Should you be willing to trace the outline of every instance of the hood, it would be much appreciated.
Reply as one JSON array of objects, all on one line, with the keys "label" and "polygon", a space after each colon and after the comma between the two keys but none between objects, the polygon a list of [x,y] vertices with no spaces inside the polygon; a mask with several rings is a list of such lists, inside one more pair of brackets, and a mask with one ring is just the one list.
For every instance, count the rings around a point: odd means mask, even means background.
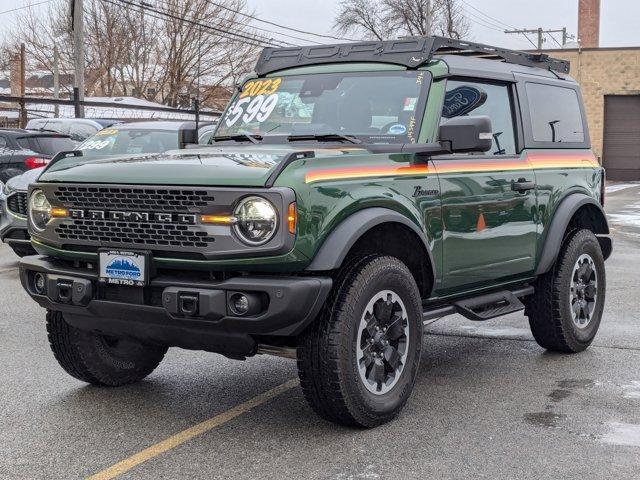
[{"label": "hood", "polygon": [[80,183],[103,183],[165,185],[228,186],[262,187],[281,162],[292,152],[314,151],[316,157],[336,156],[368,152],[364,149],[348,147],[327,149],[304,146],[243,145],[239,146],[208,147],[173,151],[156,154],[101,159],[82,162],[82,157],[72,157],[55,163],[41,175],[40,181],[49,182]]},{"label": "hood", "polygon": [[46,167],[41,167],[29,170],[22,174],[14,177],[8,180],[6,184],[9,189],[14,191],[19,190],[26,191],[31,183],[34,183],[45,168]]}]

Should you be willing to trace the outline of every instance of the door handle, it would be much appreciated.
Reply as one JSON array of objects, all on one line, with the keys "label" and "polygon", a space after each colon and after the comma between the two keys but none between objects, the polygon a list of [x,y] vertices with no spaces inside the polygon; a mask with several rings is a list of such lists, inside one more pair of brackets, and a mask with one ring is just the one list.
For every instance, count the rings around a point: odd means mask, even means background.
[{"label": "door handle", "polygon": [[512,190],[516,192],[524,192],[535,189],[536,187],[536,183],[532,181],[527,181],[523,179],[520,179],[516,182],[512,182],[511,187]]}]

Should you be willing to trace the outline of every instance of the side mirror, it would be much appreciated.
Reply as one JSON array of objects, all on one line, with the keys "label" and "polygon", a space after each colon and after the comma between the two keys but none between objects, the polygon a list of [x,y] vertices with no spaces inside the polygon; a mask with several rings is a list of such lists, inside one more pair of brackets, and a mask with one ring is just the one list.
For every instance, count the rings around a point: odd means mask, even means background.
[{"label": "side mirror", "polygon": [[439,128],[439,139],[442,144],[449,146],[451,153],[480,152],[486,152],[491,149],[493,140],[491,120],[488,116],[463,116],[451,118]]},{"label": "side mirror", "polygon": [[187,145],[198,144],[198,132],[195,122],[186,122],[182,125],[181,125],[178,131],[179,148],[182,149],[186,148]]}]

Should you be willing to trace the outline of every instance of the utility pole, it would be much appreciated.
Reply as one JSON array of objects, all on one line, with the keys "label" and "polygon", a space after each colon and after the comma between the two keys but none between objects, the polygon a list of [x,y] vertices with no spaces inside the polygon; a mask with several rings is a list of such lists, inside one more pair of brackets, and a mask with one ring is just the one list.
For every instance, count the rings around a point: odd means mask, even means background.
[{"label": "utility pole", "polygon": [[[54,45],[53,66],[53,89],[54,99],[59,99],[59,51],[57,45]],[[55,118],[59,118],[59,105],[55,103],[54,108],[54,114]]]},{"label": "utility pole", "polygon": [[[85,88],[84,83],[85,56],[84,47],[84,31],[83,0],[71,0],[72,12],[72,23],[74,46],[74,85],[77,89],[80,101],[84,101],[84,92]],[[80,116],[84,118],[84,108],[81,104],[80,109]]]},{"label": "utility pole", "polygon": [[[543,28],[531,29],[507,30],[504,31],[505,34],[519,34],[523,35],[538,50],[542,50],[543,44],[546,41],[544,35],[547,34],[551,35],[554,33],[562,33],[562,48],[566,45],[568,39],[574,37],[567,34],[567,30],[565,26],[564,28],[560,29],[552,30],[544,30]],[[537,34],[537,46],[528,36],[528,34]],[[552,35],[552,37],[557,43],[557,41]]]},{"label": "utility pole", "polygon": [[26,50],[25,45],[23,42],[20,47],[20,95],[21,99],[20,106],[20,113],[19,118],[20,128],[25,128],[27,121],[26,100],[25,102],[26,88]]}]

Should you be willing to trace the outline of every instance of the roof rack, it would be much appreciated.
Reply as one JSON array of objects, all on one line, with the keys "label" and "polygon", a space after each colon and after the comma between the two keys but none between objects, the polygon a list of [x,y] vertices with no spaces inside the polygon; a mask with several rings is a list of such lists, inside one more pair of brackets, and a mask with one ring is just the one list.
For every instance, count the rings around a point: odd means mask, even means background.
[{"label": "roof rack", "polygon": [[512,50],[476,43],[436,36],[431,37],[413,37],[396,40],[349,43],[282,48],[266,48],[262,51],[255,68],[257,75],[262,76],[277,71],[295,67],[332,63],[359,62],[391,63],[411,68],[417,68],[428,62],[436,55],[451,54],[493,60],[556,71],[568,75],[570,65],[568,61],[552,58],[545,54]]}]

